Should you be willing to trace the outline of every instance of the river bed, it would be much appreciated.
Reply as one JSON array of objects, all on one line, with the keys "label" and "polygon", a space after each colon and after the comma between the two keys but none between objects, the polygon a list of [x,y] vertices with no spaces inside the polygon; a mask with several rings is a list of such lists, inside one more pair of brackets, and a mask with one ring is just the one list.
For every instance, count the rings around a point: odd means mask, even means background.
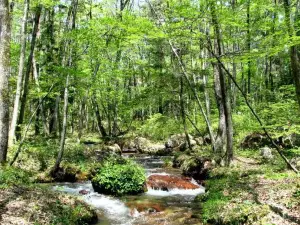
[{"label": "river bed", "polygon": [[[191,182],[199,186],[199,188],[191,190],[177,189],[173,189],[168,191],[160,190],[155,190],[148,187],[148,191],[143,194],[132,196],[114,197],[101,194],[94,192],[90,181],[82,183],[58,183],[53,186],[54,190],[78,196],[88,204],[96,208],[99,215],[99,220],[98,225],[158,225],[162,224],[167,225],[194,224],[201,224],[198,220],[192,217],[193,211],[192,202],[196,195],[204,193],[205,189],[193,180]],[[164,157],[160,157],[144,155],[135,155],[131,158],[144,167],[147,176],[154,175],[173,175],[180,176],[180,170],[172,168],[164,168]],[[81,195],[79,192],[83,190],[89,193],[85,195]],[[129,155],[124,157],[131,157]]]}]

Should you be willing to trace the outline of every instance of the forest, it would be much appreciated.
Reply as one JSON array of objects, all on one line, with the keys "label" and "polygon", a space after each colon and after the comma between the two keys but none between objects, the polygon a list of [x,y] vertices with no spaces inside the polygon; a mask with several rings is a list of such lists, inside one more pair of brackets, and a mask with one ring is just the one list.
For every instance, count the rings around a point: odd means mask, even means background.
[{"label": "forest", "polygon": [[300,223],[300,0],[0,0],[0,225],[86,225],[90,224],[107,225],[223,225],[256,224],[295,225]]}]

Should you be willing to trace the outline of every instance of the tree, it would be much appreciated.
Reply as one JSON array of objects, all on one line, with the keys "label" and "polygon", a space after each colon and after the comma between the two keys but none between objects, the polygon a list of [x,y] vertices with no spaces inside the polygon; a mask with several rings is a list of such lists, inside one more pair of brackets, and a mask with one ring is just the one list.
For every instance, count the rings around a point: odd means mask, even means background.
[{"label": "tree", "polygon": [[9,93],[8,80],[10,72],[10,26],[9,5],[8,0],[2,0],[0,3],[0,163],[4,163],[6,161],[8,144],[9,119]]},{"label": "tree", "polygon": [[15,97],[13,110],[12,117],[9,134],[9,145],[10,147],[13,143],[15,136],[15,134],[19,112],[20,100],[23,87],[24,69],[25,60],[26,46],[26,32],[28,16],[29,4],[29,0],[25,0],[24,3],[24,12],[22,20],[21,32],[21,36],[20,40],[21,44],[21,49],[20,53],[19,66],[17,83],[17,87]]}]

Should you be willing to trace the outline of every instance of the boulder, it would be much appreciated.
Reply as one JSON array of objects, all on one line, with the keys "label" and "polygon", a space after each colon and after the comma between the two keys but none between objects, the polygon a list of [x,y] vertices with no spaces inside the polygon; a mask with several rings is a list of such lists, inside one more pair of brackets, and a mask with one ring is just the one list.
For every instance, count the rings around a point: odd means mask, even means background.
[{"label": "boulder", "polygon": [[147,182],[147,187],[150,188],[157,190],[161,190],[168,191],[172,189],[195,189],[199,188],[199,186],[191,182],[191,178],[185,177],[179,177],[172,175],[154,175],[156,174],[149,176]]},{"label": "boulder", "polygon": [[264,148],[260,148],[260,155],[261,155],[263,159],[268,160],[274,159],[273,158],[273,156],[271,148],[267,147],[262,147]]},{"label": "boulder", "polygon": [[126,150],[131,150],[136,149],[136,145],[134,141],[134,140],[129,139],[127,140],[126,140],[123,142],[121,147],[123,151]]},{"label": "boulder", "polygon": [[148,151],[147,152],[151,154],[152,153],[162,152],[166,149],[165,146],[166,145],[160,144],[152,144],[148,147]]},{"label": "boulder", "polygon": [[101,148],[102,149],[95,150],[95,153],[98,160],[99,161],[101,162],[102,161],[113,156],[120,156],[121,154],[121,149],[119,145],[118,144],[115,144],[111,145],[106,145]]},{"label": "boulder", "polygon": [[241,144],[241,147],[245,149],[249,148],[252,149],[256,149],[262,147],[267,146],[271,144],[269,140],[266,135],[261,133],[255,132],[246,136],[243,140]]},{"label": "boulder", "polygon": [[88,190],[81,190],[80,189],[79,194],[84,195],[86,195],[90,193]]},{"label": "boulder", "polygon": [[137,149],[138,150],[142,152],[146,150],[150,147],[151,143],[148,139],[142,137],[139,137],[135,138],[134,142],[135,146]]},{"label": "boulder", "polygon": [[209,171],[213,168],[213,164],[210,158],[203,157],[189,156],[191,157],[186,157],[186,159],[184,159],[181,166],[183,170],[183,174],[186,176],[192,177],[193,178],[197,181],[200,182],[203,180],[207,179],[209,175]]},{"label": "boulder", "polygon": [[300,147],[300,134],[296,133],[291,133],[293,134],[290,134],[286,136],[282,137],[283,146],[287,148],[289,148]]},{"label": "boulder", "polygon": [[[182,151],[184,151],[188,146],[185,134],[175,134],[177,135],[173,135],[170,137],[169,138],[165,144],[166,148],[170,148]],[[190,142],[191,146],[194,146],[198,143],[194,140],[193,136],[189,135]]]},{"label": "boulder", "polygon": [[142,153],[153,154],[166,155],[164,154],[169,153],[169,151],[166,151],[165,145],[161,144],[153,143],[147,139],[142,137],[138,137],[133,141],[135,142],[135,146],[138,151]]},{"label": "boulder", "polygon": [[118,144],[114,144],[109,146],[105,146],[101,149],[108,151],[115,152],[113,153],[120,154],[121,153],[121,149],[119,145]]},{"label": "boulder", "polygon": [[80,172],[77,168],[70,166],[64,166],[66,167],[62,167],[58,168],[58,170],[54,172],[55,171],[50,172],[52,173],[50,174],[54,181],[59,182],[75,182],[77,181],[77,177],[76,175]]}]

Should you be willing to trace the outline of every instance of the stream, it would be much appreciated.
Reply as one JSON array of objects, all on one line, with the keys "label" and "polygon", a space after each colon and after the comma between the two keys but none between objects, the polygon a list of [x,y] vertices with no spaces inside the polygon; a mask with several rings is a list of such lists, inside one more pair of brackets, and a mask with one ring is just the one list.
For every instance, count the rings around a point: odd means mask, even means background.
[{"label": "stream", "polygon": [[[160,190],[155,190],[148,187],[148,191],[143,194],[132,196],[115,197],[101,194],[94,192],[92,186],[91,182],[77,183],[58,183],[53,186],[54,190],[78,196],[84,201],[97,209],[99,220],[98,225],[151,225],[160,224],[169,225],[192,224],[200,224],[199,220],[192,218],[193,211],[192,202],[196,195],[206,192],[203,187],[199,185],[193,180],[190,181],[200,187],[192,190],[178,189],[172,189],[168,191]],[[163,168],[165,156],[133,155],[132,159],[144,167],[147,177],[151,175],[171,175],[180,176],[180,170],[172,168]],[[79,192],[83,190],[88,191],[88,195],[81,195]],[[131,157],[131,155],[126,155],[123,157]]]}]

